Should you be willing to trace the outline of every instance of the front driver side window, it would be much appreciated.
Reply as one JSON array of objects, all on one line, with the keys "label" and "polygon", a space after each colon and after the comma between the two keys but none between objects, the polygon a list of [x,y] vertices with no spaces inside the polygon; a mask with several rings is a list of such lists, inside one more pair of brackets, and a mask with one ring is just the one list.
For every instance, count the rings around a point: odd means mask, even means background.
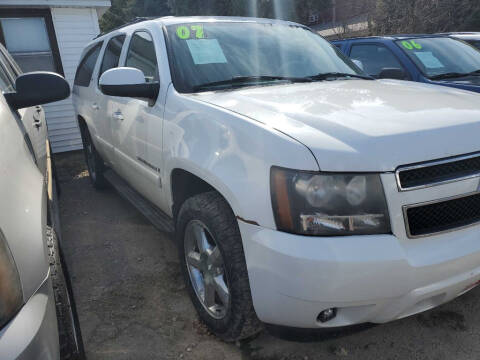
[{"label": "front driver side window", "polygon": [[395,68],[405,70],[390,49],[380,44],[363,44],[359,45],[353,45],[351,50],[350,57],[351,59],[360,60],[364,67],[365,72],[373,77],[378,78],[383,69],[388,68]]},{"label": "front driver side window", "polygon": [[159,81],[157,60],[153,40],[149,33],[144,31],[140,31],[135,33],[132,37],[127,55],[125,66],[139,69],[144,73],[146,82],[155,82]]}]

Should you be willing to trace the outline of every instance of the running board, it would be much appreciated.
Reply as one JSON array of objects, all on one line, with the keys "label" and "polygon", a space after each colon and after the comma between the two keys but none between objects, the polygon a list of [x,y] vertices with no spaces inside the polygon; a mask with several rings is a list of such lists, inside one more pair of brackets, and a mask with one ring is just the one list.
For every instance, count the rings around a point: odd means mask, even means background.
[{"label": "running board", "polygon": [[173,220],[156,206],[146,199],[129,185],[112,170],[107,170],[104,174],[104,178],[116,189],[119,194],[127,200],[141,212],[159,231],[167,233],[174,233],[174,224]]}]

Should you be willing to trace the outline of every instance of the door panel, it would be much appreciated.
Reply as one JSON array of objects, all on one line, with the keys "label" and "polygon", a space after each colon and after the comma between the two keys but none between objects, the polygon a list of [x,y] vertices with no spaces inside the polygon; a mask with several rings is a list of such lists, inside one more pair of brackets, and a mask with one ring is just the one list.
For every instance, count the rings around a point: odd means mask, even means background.
[{"label": "door panel", "polygon": [[[95,90],[96,86],[93,80],[93,75],[102,46],[104,42],[100,42],[89,49],[81,61],[78,67],[75,78],[73,91],[75,95],[75,99],[79,115],[83,117],[86,121],[95,146],[104,159],[108,162],[110,158],[107,143],[104,139],[107,128],[100,113],[100,109],[98,95]],[[113,150],[109,152],[113,155]]]},{"label": "door panel", "polygon": [[[118,163],[117,172],[133,187],[140,193],[154,203],[159,202],[161,197],[159,169],[148,161],[147,145],[149,128],[149,123],[153,121],[161,121],[160,114],[156,105],[150,106],[147,101],[129,98],[111,98],[115,99],[109,107],[109,113],[112,124],[113,140],[115,148],[115,155]],[[140,69],[144,74],[147,82],[155,82],[159,80],[157,59],[152,38],[147,31],[139,31],[132,35],[125,61],[125,66]]]},{"label": "door panel", "polygon": [[34,152],[37,165],[44,176],[47,168],[46,158],[47,154],[46,148],[47,132],[47,126],[45,118],[45,114],[41,106],[29,107],[31,108],[22,109],[18,111],[22,122],[28,135],[30,143]]},{"label": "door panel", "polygon": [[109,39],[104,51],[100,67],[98,73],[95,78],[94,85],[96,97],[96,102],[99,109],[98,113],[99,117],[98,121],[103,124],[103,130],[101,142],[103,147],[109,160],[108,162],[111,167],[117,170],[117,166],[114,151],[114,141],[113,137],[114,127],[118,125],[111,117],[111,115],[116,103],[116,99],[112,97],[102,94],[98,86],[99,79],[104,72],[114,68],[118,67],[122,50],[126,36],[123,34],[119,34]]}]

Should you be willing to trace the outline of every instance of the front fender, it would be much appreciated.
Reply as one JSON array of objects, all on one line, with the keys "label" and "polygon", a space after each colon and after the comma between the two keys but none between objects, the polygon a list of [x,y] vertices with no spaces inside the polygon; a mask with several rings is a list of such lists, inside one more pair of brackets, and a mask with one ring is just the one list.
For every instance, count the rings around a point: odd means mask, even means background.
[{"label": "front fender", "polygon": [[[271,208],[270,185],[270,167],[277,166],[306,170],[319,171],[318,164],[309,150],[302,144],[288,136],[268,127],[257,121],[196,99],[192,96],[178,94],[171,86],[167,99],[163,137],[165,160],[164,166],[165,172],[164,181],[166,189],[172,189],[170,173],[175,169],[179,168],[187,171],[202,179],[218,191],[229,203],[236,216],[269,228],[276,228]],[[167,192],[167,204],[170,210],[173,202],[171,190]]]}]

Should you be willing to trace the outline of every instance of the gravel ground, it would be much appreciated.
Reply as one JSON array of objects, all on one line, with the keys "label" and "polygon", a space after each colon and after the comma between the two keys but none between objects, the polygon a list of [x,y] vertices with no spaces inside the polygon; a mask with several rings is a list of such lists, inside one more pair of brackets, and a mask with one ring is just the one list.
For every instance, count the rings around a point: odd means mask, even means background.
[{"label": "gravel ground", "polygon": [[91,188],[81,152],[75,152],[56,156],[57,171],[61,187],[61,203],[63,246],[72,281],[88,359],[137,359],[296,359],[300,360],[313,359],[480,359],[480,288],[475,289],[455,301],[423,314],[380,326],[364,328],[338,334],[324,335],[314,332],[303,333],[274,329],[274,335],[265,331],[253,340],[235,344],[225,344],[209,334],[199,322],[188,297],[181,275],[176,250],[171,239],[155,230],[146,219],[112,189],[99,192]]}]

